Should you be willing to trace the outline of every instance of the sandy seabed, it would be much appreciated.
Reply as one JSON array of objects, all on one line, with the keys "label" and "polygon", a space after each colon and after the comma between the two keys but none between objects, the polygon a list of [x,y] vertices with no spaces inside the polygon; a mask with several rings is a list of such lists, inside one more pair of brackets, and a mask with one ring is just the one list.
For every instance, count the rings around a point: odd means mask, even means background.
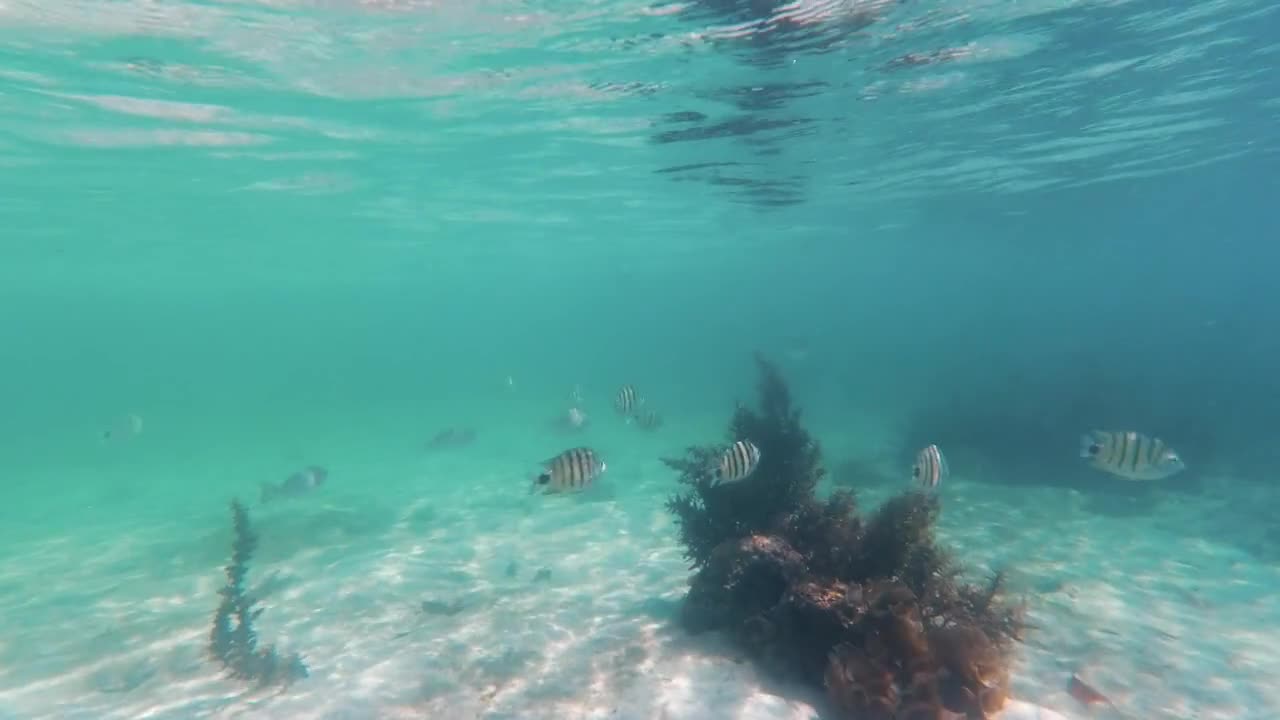
[{"label": "sandy seabed", "polygon": [[[486,453],[449,450],[398,468],[350,465],[314,496],[263,507],[244,489],[262,543],[248,580],[265,609],[258,626],[262,640],[305,655],[311,676],[285,689],[254,690],[228,678],[206,655],[208,632],[230,540],[229,513],[208,507],[162,520],[101,524],[53,537],[11,539],[0,581],[0,718],[83,720],[158,718],[417,718],[685,720],[784,720],[821,717],[820,692],[772,682],[716,636],[688,637],[674,621],[690,575],[662,501],[675,480],[656,458],[680,447],[668,439],[624,440],[586,436],[606,454],[611,469],[592,491],[572,498],[528,494],[522,478],[528,463],[491,460]],[[1261,720],[1280,717],[1280,571],[1240,551],[1172,531],[1199,511],[1193,502],[1170,499],[1145,517],[1099,514],[1081,490],[979,482],[959,468],[944,489],[943,535],[978,573],[1007,567],[1013,586],[1028,594],[1033,629],[1019,655],[1006,720],[1100,718]],[[1074,672],[1111,697],[1114,705],[1083,708],[1065,692]],[[878,502],[902,485],[862,488],[864,506]],[[544,436],[538,449],[578,441]]]}]

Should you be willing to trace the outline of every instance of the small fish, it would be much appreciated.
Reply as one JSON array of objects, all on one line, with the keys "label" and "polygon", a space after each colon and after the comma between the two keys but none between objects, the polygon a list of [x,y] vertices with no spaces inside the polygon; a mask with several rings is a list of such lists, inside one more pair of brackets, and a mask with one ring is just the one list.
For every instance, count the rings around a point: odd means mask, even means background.
[{"label": "small fish", "polygon": [[615,408],[619,414],[629,419],[635,414],[639,407],[643,402],[639,397],[636,390],[633,385],[627,384],[621,387],[615,397]]},{"label": "small fish", "polygon": [[937,445],[931,444],[919,452],[912,467],[912,477],[914,482],[918,483],[923,487],[931,489],[936,488],[949,476],[949,465]]},{"label": "small fish", "polygon": [[114,421],[107,429],[102,432],[103,441],[123,440],[137,435],[141,433],[143,428],[143,421],[141,417],[135,414],[129,414]]},{"label": "small fish", "polygon": [[663,423],[662,417],[655,411],[651,409],[637,413],[635,419],[637,426],[644,430],[652,431],[661,427]]},{"label": "small fish", "polygon": [[291,475],[279,484],[261,483],[261,502],[265,504],[273,499],[299,497],[307,494],[324,484],[327,478],[327,470],[318,466],[310,466]]},{"label": "small fish", "polygon": [[1135,481],[1164,479],[1185,470],[1185,465],[1177,453],[1158,438],[1153,438],[1137,432],[1127,432],[1094,430],[1080,437],[1080,456],[1089,460],[1092,467],[1119,477]]},{"label": "small fish", "polygon": [[466,604],[462,599],[443,600],[429,599],[421,602],[420,607],[423,614],[434,615],[452,616],[457,614],[466,608]]},{"label": "small fish", "polygon": [[475,430],[468,428],[454,428],[450,427],[439,432],[426,442],[426,448],[432,450],[450,448],[465,447],[474,442],[476,435]]},{"label": "small fish", "polygon": [[712,485],[716,486],[738,482],[750,476],[758,467],[761,457],[761,452],[752,442],[745,440],[741,440],[736,442],[724,452],[718,465],[712,471]]},{"label": "small fish", "polygon": [[1068,682],[1067,689],[1068,694],[1074,699],[1086,706],[1097,704],[1114,705],[1109,698],[1081,679],[1074,673]]},{"label": "small fish", "polygon": [[564,492],[582,490],[592,483],[608,468],[592,448],[578,447],[567,450],[544,462],[541,471],[534,481],[533,488],[544,487],[546,492]]},{"label": "small fish", "polygon": [[577,433],[584,430],[589,420],[589,418],[586,412],[575,406],[570,408],[565,412],[558,415],[549,421],[549,426],[553,429],[562,433]]}]

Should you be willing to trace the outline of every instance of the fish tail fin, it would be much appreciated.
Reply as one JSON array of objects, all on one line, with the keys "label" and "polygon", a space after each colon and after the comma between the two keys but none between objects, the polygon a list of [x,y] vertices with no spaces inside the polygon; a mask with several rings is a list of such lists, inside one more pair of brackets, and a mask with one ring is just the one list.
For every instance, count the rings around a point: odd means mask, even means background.
[{"label": "fish tail fin", "polygon": [[1092,432],[1081,434],[1079,441],[1079,456],[1082,458],[1091,458],[1095,453],[1096,440]]},{"label": "fish tail fin", "polygon": [[260,483],[260,503],[265,504],[274,499],[278,493],[278,489],[273,485],[269,483]]}]

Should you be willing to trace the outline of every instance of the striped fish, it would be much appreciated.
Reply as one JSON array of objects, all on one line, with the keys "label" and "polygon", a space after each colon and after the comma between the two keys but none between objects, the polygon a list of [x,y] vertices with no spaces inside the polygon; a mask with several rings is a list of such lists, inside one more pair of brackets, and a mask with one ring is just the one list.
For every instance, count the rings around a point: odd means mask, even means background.
[{"label": "striped fish", "polygon": [[1089,464],[1096,469],[1130,480],[1157,480],[1169,477],[1184,470],[1185,465],[1178,454],[1163,441],[1137,432],[1106,431],[1094,430],[1080,437],[1080,456],[1089,460]]},{"label": "striped fish", "polygon": [[544,462],[540,474],[535,478],[534,487],[543,486],[546,492],[564,492],[582,490],[591,484],[606,470],[606,466],[594,450],[584,447],[578,447],[567,450]]},{"label": "striped fish", "polygon": [[615,398],[615,408],[619,414],[629,419],[635,414],[642,402],[634,386],[629,384],[624,384],[619,390]]},{"label": "striped fish", "polygon": [[913,481],[925,488],[932,489],[937,488],[949,475],[949,467],[945,458],[937,446],[932,444],[919,451],[912,467],[912,473]]},{"label": "striped fish", "polygon": [[736,442],[725,451],[712,473],[712,485],[716,486],[738,482],[750,476],[757,468],[761,458],[761,452],[752,442],[745,440],[741,440]]},{"label": "striped fish", "polygon": [[652,431],[657,429],[663,425],[663,418],[655,411],[651,409],[638,412],[635,418],[637,426],[644,430]]}]

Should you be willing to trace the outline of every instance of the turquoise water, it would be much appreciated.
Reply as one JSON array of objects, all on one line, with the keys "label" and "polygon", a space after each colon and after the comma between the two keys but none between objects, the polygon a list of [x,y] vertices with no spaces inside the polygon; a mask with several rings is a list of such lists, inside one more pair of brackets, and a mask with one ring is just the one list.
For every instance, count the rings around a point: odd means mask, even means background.
[{"label": "turquoise water", "polygon": [[[0,0],[0,548],[0,718],[723,718],[833,717],[812,690],[777,685],[711,641],[688,639],[671,620],[689,577],[664,500],[676,483],[659,458],[720,437],[735,401],[753,398],[756,350],[781,366],[832,469],[831,486],[853,484],[868,505],[904,487],[914,450],[937,441],[952,461],[940,531],[976,570],[1010,567],[1038,625],[1017,662],[1014,695],[1070,717],[1276,718],[1280,576],[1272,428],[1280,420],[1274,190],[1280,140],[1279,19],[1266,2],[817,2],[117,2]],[[231,497],[247,502],[262,539],[249,584],[265,583],[262,639],[306,656],[312,676],[280,693],[251,693],[204,655],[229,546]],[[1127,484],[1081,466],[1075,441],[1092,426],[1157,433],[1182,451],[1190,470],[1155,484]],[[599,449],[611,468],[583,497],[548,499],[525,492],[536,463],[578,443]],[[637,385],[667,422],[648,434],[615,418],[612,397],[623,382]],[[302,498],[260,506],[259,489],[313,463],[329,469],[326,485]],[[1064,691],[1072,671],[1087,675],[1117,707],[1084,709]],[[470,446],[429,449],[427,440],[450,426],[476,430]],[[577,385],[590,422],[578,433],[559,426]],[[422,612],[429,599],[463,603],[458,613]]]}]

